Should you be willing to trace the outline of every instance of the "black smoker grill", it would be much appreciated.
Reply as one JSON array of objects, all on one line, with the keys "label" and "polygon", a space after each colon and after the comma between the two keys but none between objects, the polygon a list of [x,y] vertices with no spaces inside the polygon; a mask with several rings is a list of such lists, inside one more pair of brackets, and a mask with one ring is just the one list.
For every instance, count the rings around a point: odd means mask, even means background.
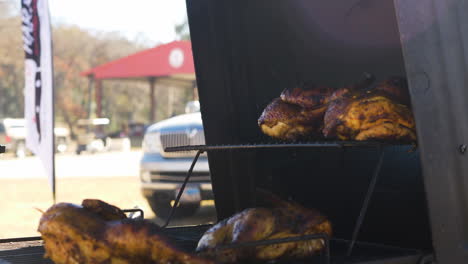
[{"label": "black smoker grill", "polygon": [[[188,0],[187,4],[207,146],[177,147],[173,151],[189,149],[208,152],[218,216],[221,220],[240,210],[255,205],[255,189],[260,187],[318,209],[329,217],[334,226],[334,236],[325,240],[330,243],[322,254],[308,261],[287,263],[322,263],[467,264],[468,214],[467,183],[464,176],[468,173],[467,151],[468,121],[465,117],[468,112],[466,81],[467,55],[463,46],[468,45],[468,2],[459,0],[420,0],[416,1],[394,0],[313,1],[309,0]],[[418,147],[367,142],[308,142],[292,144],[272,141],[261,133],[257,126],[257,119],[265,106],[285,88],[309,80],[326,85],[339,86],[355,82],[363,72],[372,72],[379,80],[394,75],[406,76],[409,81],[413,110],[417,123]],[[192,251],[207,226],[165,229],[180,246]],[[34,246],[23,250],[0,251],[0,259],[11,259],[42,254],[40,242],[27,242]],[[15,243],[26,243],[22,241],[9,241]]]},{"label": "black smoker grill", "polygon": [[[449,264],[468,263],[468,202],[467,198],[468,182],[464,176],[468,174],[468,162],[465,154],[468,134],[467,75],[468,15],[468,2],[456,0],[422,0],[416,1],[394,0],[332,0],[322,1],[300,0],[243,0],[231,1],[209,0],[190,0],[187,4],[206,141],[208,145],[228,145],[227,150],[208,153],[218,216],[222,219],[246,207],[255,206],[254,191],[257,187],[265,188],[319,210],[328,215],[334,225],[334,236],[331,240],[330,251],[332,259],[361,263],[400,263],[438,263]],[[413,109],[417,123],[418,149],[410,153],[412,146],[386,146],[371,144],[343,145],[336,142],[309,143],[307,147],[299,145],[277,145],[261,133],[257,125],[257,120],[265,106],[285,88],[310,80],[320,84],[338,87],[355,82],[365,72],[371,72],[380,80],[393,76],[406,76],[409,82]],[[351,258],[346,258],[347,250],[340,251],[339,238],[348,241],[355,239],[379,245],[415,249],[426,257],[402,260],[401,256],[408,256],[408,251],[394,251],[393,261],[386,261],[387,256],[371,249],[352,251]],[[263,148],[235,148],[243,144],[265,144]],[[378,169],[381,151],[384,156],[377,179],[373,172]]]}]

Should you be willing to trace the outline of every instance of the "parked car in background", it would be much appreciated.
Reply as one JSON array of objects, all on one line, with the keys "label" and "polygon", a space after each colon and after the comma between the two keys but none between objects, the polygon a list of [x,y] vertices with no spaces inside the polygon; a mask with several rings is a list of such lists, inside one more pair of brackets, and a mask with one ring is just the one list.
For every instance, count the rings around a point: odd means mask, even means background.
[{"label": "parked car in background", "polygon": [[25,125],[25,120],[18,118],[6,118],[1,120],[0,125],[0,145],[6,146],[6,152],[13,153],[18,157],[25,157],[28,153],[25,143],[26,132]]},{"label": "parked car in background", "polygon": [[[21,158],[31,154],[31,153],[26,147],[25,141],[26,135],[26,124],[25,119],[21,118],[5,118],[0,121],[0,145],[6,146],[6,153],[13,153],[17,157]],[[70,133],[69,129],[64,126],[59,125],[54,128],[55,138],[55,142],[56,152],[62,153],[66,151],[70,142]]]},{"label": "parked car in background", "polygon": [[55,146],[56,152],[61,153],[63,153],[69,150],[69,148],[71,140],[71,134],[69,129],[63,124],[56,124],[55,129],[54,127],[55,141]]},{"label": "parked car in background", "polygon": [[79,155],[83,152],[94,153],[109,151],[131,151],[131,143],[128,135],[124,130],[108,133],[108,127],[111,121],[107,118],[92,118],[90,119],[79,119],[76,124],[77,146],[74,152]]},{"label": "parked car in background", "polygon": [[107,136],[106,133],[107,127],[110,123],[110,120],[107,118],[94,118],[90,119],[79,119],[76,125],[77,143],[77,147],[75,153],[79,155],[84,151],[92,153],[101,152],[106,149],[106,140]]},{"label": "parked car in background", "polygon": [[148,125],[144,123],[140,122],[130,122],[128,125],[128,132],[132,147],[141,147],[144,134]]},{"label": "parked car in background", "polygon": [[[186,114],[176,116],[156,123],[148,127],[145,133],[142,146],[143,148],[143,155],[140,164],[140,176],[142,192],[150,206],[157,216],[163,218],[167,217],[170,211],[172,202],[175,198],[179,190],[196,153],[192,151],[182,152],[165,152],[164,148],[169,147],[187,145],[196,145],[205,144],[204,134],[199,104],[196,100],[187,104],[186,110]],[[193,173],[183,195],[182,195],[179,206],[176,211],[176,216],[188,216],[196,212],[199,207],[202,200],[212,200],[213,196],[210,175],[208,163],[206,155],[201,155],[194,169]]]}]

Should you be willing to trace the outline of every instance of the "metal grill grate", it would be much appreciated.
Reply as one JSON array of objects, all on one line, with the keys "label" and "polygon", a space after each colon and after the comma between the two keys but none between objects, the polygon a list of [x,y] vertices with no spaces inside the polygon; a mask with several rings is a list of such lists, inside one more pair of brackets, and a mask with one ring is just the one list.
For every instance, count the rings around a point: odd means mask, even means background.
[{"label": "metal grill grate", "polygon": [[[349,240],[331,239],[330,242],[330,263],[375,264],[422,264],[431,263],[432,258],[424,255],[422,252],[413,250],[370,243],[364,243],[360,242],[356,243],[354,254],[348,257],[345,256],[346,251]],[[43,258],[44,253],[44,249],[42,245],[42,240],[34,240],[30,241],[17,241],[13,242],[3,241],[0,245],[0,263],[24,264],[51,264],[51,261]],[[167,237],[171,241],[178,247],[192,253],[203,233],[211,226],[205,225],[201,226],[196,226],[169,228],[162,230]],[[310,264],[308,263],[322,264],[327,263],[326,254],[321,254],[308,259],[275,261],[274,263],[281,264]],[[238,245],[232,245],[229,247],[240,246],[248,246],[243,243]]]},{"label": "metal grill grate", "polygon": [[[381,148],[387,146],[404,145],[408,144],[397,144],[381,142],[363,141],[320,141],[318,142],[309,142],[287,143],[271,143],[249,144],[218,145],[201,145],[203,144],[195,145],[194,144],[183,146],[165,147],[164,150],[166,152],[175,152],[194,151],[198,150],[203,152],[208,151],[240,150],[257,149],[270,149],[299,148],[337,148],[358,147],[362,147]],[[412,146],[416,149],[416,144]]]}]

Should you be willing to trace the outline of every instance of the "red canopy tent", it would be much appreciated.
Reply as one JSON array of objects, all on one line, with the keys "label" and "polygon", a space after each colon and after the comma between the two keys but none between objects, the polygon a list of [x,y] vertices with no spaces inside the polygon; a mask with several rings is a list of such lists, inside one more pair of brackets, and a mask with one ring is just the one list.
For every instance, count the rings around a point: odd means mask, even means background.
[{"label": "red canopy tent", "polygon": [[96,84],[95,98],[96,102],[96,116],[101,118],[102,105],[101,107],[102,93],[102,80],[113,79],[147,80],[150,85],[150,113],[149,117],[150,121],[154,121],[155,107],[156,105],[154,93],[156,81],[160,81],[174,83],[178,83],[181,85],[190,85],[195,89],[195,75],[191,44],[189,41],[175,41],[170,43],[154,47],[98,66],[82,73],[83,76],[89,76],[91,85],[94,81]]}]

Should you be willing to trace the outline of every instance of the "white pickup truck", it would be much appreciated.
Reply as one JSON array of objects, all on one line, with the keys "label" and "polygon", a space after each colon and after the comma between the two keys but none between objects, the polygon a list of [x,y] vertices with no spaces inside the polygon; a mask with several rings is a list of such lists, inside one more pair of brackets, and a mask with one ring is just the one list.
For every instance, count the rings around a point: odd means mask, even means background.
[{"label": "white pickup truck", "polygon": [[[140,176],[142,192],[152,209],[158,217],[163,218],[167,217],[171,208],[171,203],[175,198],[195,155],[195,152],[165,152],[163,148],[168,147],[187,145],[198,145],[205,144],[204,134],[201,116],[198,102],[192,101],[186,106],[186,114],[176,116],[156,123],[152,125],[146,130],[143,141],[143,156],[140,163]],[[180,201],[180,205],[176,211],[176,216],[187,216],[193,214],[200,206],[200,201],[213,199],[212,189],[209,169],[206,155],[201,155],[194,169],[193,173]]]}]

